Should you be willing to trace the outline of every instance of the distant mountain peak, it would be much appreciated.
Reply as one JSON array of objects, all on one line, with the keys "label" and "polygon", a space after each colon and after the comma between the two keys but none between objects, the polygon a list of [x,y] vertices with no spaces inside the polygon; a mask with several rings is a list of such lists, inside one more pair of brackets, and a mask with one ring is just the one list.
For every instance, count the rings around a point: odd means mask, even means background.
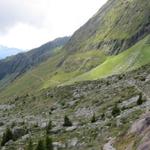
[{"label": "distant mountain peak", "polygon": [[6,46],[0,45],[0,59],[3,59],[9,56],[15,55],[21,52],[23,52],[23,50],[16,48],[10,48]]}]

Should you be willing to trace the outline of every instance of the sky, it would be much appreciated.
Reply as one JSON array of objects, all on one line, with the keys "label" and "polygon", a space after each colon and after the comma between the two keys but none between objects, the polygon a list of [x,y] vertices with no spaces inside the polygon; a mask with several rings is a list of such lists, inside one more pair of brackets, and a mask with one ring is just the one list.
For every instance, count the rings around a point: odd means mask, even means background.
[{"label": "sky", "polygon": [[91,17],[98,11],[107,0],[0,0],[0,44],[9,47],[13,47],[25,50],[29,50],[33,48],[37,47],[41,45],[58,37],[68,36],[71,35]]}]

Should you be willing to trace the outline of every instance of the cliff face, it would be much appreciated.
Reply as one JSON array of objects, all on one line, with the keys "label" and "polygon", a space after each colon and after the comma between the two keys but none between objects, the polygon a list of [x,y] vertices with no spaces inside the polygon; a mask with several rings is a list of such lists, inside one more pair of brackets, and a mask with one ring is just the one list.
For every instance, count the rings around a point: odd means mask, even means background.
[{"label": "cliff face", "polygon": [[77,31],[75,33],[65,47],[67,49],[71,51],[84,51],[88,50],[97,49],[105,52],[112,55],[117,54],[130,47],[147,35],[150,33],[150,4],[148,0],[125,0],[127,1],[121,0],[109,0],[86,24]]}]

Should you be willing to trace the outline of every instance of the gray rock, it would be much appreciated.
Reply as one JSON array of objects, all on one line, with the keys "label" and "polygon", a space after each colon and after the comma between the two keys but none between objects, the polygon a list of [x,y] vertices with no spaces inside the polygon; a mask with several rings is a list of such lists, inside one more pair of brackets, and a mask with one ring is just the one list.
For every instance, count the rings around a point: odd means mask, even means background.
[{"label": "gray rock", "polygon": [[4,105],[0,105],[0,110],[3,111],[12,109],[16,106],[14,105],[10,105],[2,104]]},{"label": "gray rock", "polygon": [[103,146],[103,150],[117,150],[113,147],[114,139],[112,138],[110,138],[108,142],[109,143],[107,143]]},{"label": "gray rock", "polygon": [[59,150],[61,148],[65,148],[66,146],[66,145],[59,142],[53,142],[54,150]]},{"label": "gray rock", "polygon": [[68,102],[68,105],[71,107],[75,105],[79,100],[76,100]]},{"label": "gray rock", "polygon": [[27,135],[22,136],[21,140],[23,141],[27,141],[30,137],[30,134],[25,134]]},{"label": "gray rock", "polygon": [[61,126],[57,126],[53,128],[52,128],[50,132],[54,134],[57,134],[62,132],[63,127]]},{"label": "gray rock", "polygon": [[70,140],[68,140],[68,145],[67,143],[68,148],[75,147],[77,146],[78,142],[78,138],[74,138]]},{"label": "gray rock", "polygon": [[13,128],[12,132],[15,139],[17,139],[23,136],[27,133],[27,129],[26,129],[23,127],[17,127]]},{"label": "gray rock", "polygon": [[129,132],[130,133],[141,133],[142,132],[150,126],[150,117],[146,117],[146,118],[141,119],[135,122],[132,126]]},{"label": "gray rock", "polygon": [[127,107],[133,105],[133,106],[136,105],[137,102],[139,98],[139,95],[136,96],[131,98],[127,100],[122,102],[120,106],[121,107]]},{"label": "gray rock", "polygon": [[46,128],[47,124],[47,122],[42,122],[37,125],[42,129]]},{"label": "gray rock", "polygon": [[12,145],[14,142],[15,141],[11,140],[9,141],[4,145],[7,146]]},{"label": "gray rock", "polygon": [[75,112],[75,116],[78,117],[92,117],[93,113],[93,110],[90,108],[80,108]]},{"label": "gray rock", "polygon": [[72,126],[67,128],[66,127],[65,131],[69,132],[73,131],[77,129],[77,126]]}]

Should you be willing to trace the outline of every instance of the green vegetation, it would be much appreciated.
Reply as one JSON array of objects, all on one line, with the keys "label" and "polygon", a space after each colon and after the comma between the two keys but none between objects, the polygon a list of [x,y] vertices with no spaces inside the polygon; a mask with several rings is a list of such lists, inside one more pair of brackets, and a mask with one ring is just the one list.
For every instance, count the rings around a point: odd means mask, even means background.
[{"label": "green vegetation", "polygon": [[[149,5],[150,5],[148,0],[139,0],[137,3],[137,0],[127,1],[119,0],[121,1],[114,1],[113,4],[110,0],[105,7],[108,8],[103,10],[105,12],[98,11],[91,20],[81,28],[73,35],[71,40],[62,48],[57,48],[62,46],[67,40],[63,42],[49,50],[49,45],[44,45],[47,53],[42,53],[41,59],[47,57],[41,64],[37,59],[36,66],[26,72],[17,77],[17,79],[9,84],[10,82],[9,81],[13,80],[16,76],[16,74],[12,74],[4,77],[0,82],[0,86],[3,87],[10,84],[5,89],[0,92],[0,98],[5,101],[7,99],[15,95],[15,96],[24,94],[28,92],[33,93],[45,88],[52,87],[60,86],[61,85],[72,84],[76,82],[87,80],[94,80],[117,74],[123,73],[129,71],[136,69],[146,64],[150,63],[150,50],[150,45],[148,33],[144,30],[150,30],[146,26],[149,21]],[[33,51],[26,54],[30,56],[37,54],[38,55],[41,50],[42,46],[37,52]],[[143,37],[145,37],[142,41],[137,41]],[[11,59],[15,58],[9,58],[5,63]],[[23,67],[25,64],[23,62]]]},{"label": "green vegetation", "polygon": [[45,142],[45,146],[46,150],[53,150],[54,148],[53,147],[53,143],[51,138],[47,136],[46,137]]},{"label": "green vegetation", "polygon": [[120,109],[117,105],[116,103],[112,110],[112,115],[115,117],[119,115],[120,115],[121,110]]},{"label": "green vegetation", "polygon": [[0,76],[0,89],[2,89],[6,86],[10,84],[17,77],[19,77],[24,73],[35,67],[45,61],[49,58],[53,57],[54,55],[60,51],[61,47],[67,43],[70,38],[71,37],[62,37],[64,38],[59,38],[53,41],[47,43],[41,46],[30,51],[24,53],[20,53],[17,55],[12,56],[0,61],[0,71],[1,69]]},{"label": "green vegetation", "polygon": [[4,146],[8,141],[13,140],[13,136],[12,132],[8,127],[3,135],[1,143],[1,146]]},{"label": "green vegetation", "polygon": [[94,113],[91,119],[91,123],[95,123],[97,120],[95,115]]},{"label": "green vegetation", "polygon": [[[40,139],[38,142],[36,147],[35,150],[53,150],[54,149],[53,144],[53,142],[51,138],[50,138],[47,134],[45,138],[44,136],[45,139],[42,138],[43,140]],[[28,147],[29,147],[29,149],[29,150],[34,150],[32,143],[29,143]],[[29,146],[30,144],[32,147],[33,148],[30,147]],[[27,149],[27,150],[28,150],[28,149]]]},{"label": "green vegetation", "polygon": [[116,56],[112,56],[108,57],[106,61],[90,71],[74,79],[65,84],[69,84],[75,82],[86,80],[94,80],[102,78],[116,74],[124,73],[138,68],[149,63],[150,63],[150,47],[149,40],[150,36],[148,36],[142,40],[129,49]]},{"label": "green vegetation", "polygon": [[28,144],[26,150],[34,150],[33,143],[31,139],[30,139]]},{"label": "green vegetation", "polygon": [[[21,77],[19,78],[3,91],[2,90],[0,98],[8,97],[14,94],[14,93],[18,95],[31,91],[33,92],[50,86],[52,87],[58,85],[73,84],[71,83],[87,80],[94,80],[102,78],[116,74],[124,73],[124,72],[133,70],[138,68],[146,64],[150,63],[150,50],[149,52],[150,46],[149,41],[150,37],[148,35],[147,37],[140,41],[135,45],[129,49],[116,56],[109,56],[106,60],[106,56],[102,53],[97,51],[92,51],[90,52],[73,54],[68,57],[63,64],[63,65],[57,68],[59,62],[61,62],[64,55],[66,58],[67,54],[66,51],[62,51],[57,53],[53,58],[51,58],[34,69],[30,71]],[[91,68],[96,67],[93,69]],[[94,63],[95,60],[95,65]]]},{"label": "green vegetation", "polygon": [[[5,122],[0,124],[6,128],[5,121],[12,130],[20,133],[19,137],[15,140],[6,145],[8,141],[13,140],[13,135],[10,129],[7,129],[3,135],[1,145],[11,150],[15,150],[23,146],[29,150],[52,150],[57,147],[63,150],[78,149],[84,150],[99,149],[103,149],[104,144],[108,142],[108,137],[116,137],[120,150],[128,149],[125,147],[134,137],[125,138],[125,142],[122,140],[133,122],[145,111],[146,101],[145,99],[149,99],[149,92],[150,86],[149,82],[150,66],[145,64],[150,64],[150,58],[149,11],[150,5],[149,0],[108,0],[108,3],[89,20],[90,21],[78,30],[64,47],[54,46],[55,48],[50,49],[49,44],[44,46],[46,53],[38,49],[25,54],[18,58],[16,56],[4,60],[4,69],[14,64],[15,71],[8,73],[9,68],[4,74],[0,72],[0,77],[4,77],[0,81],[0,87],[6,87],[0,91],[0,104],[1,102],[0,117]],[[37,58],[27,64],[28,57]],[[35,64],[31,67],[19,70],[31,64]],[[134,141],[129,149],[133,149]],[[50,120],[46,127],[45,125],[48,120]],[[149,118],[143,122],[149,122]],[[29,135],[32,140],[28,141]],[[91,112],[95,113],[91,117]],[[136,99],[141,92],[138,100]],[[16,64],[19,64],[17,68]]]},{"label": "green vegetation", "polygon": [[39,140],[37,146],[35,150],[45,150],[45,148],[44,144],[42,140]]},{"label": "green vegetation", "polygon": [[72,126],[72,123],[68,117],[69,116],[65,116],[64,119],[64,124],[63,125],[64,127],[68,127]]},{"label": "green vegetation", "polygon": [[140,94],[138,100],[137,101],[137,105],[142,105],[143,103],[142,94]]},{"label": "green vegetation", "polygon": [[52,128],[52,121],[49,121],[49,122],[46,128],[46,134],[50,134],[49,133]]},{"label": "green vegetation", "polygon": [[[122,45],[120,44],[122,40],[125,40],[130,38],[140,30],[149,20],[149,13],[148,11],[150,7],[149,1],[147,0],[130,0],[126,1],[122,0],[118,1],[119,0],[113,1],[113,2],[109,0],[103,11],[99,11],[89,20],[87,24],[84,25],[84,27],[80,28],[72,38],[72,40],[67,43],[67,49],[72,50],[83,51],[90,50],[92,46],[93,47],[99,45],[101,46],[98,46],[99,49],[109,53],[113,48],[117,48]],[[113,40],[120,40],[119,45],[114,47],[114,43],[109,43],[109,42]],[[116,50],[115,49],[112,53],[116,52]],[[108,43],[110,44],[103,44],[104,41],[104,43]],[[125,43],[126,45],[129,43]],[[102,45],[99,44],[102,43]]]}]

